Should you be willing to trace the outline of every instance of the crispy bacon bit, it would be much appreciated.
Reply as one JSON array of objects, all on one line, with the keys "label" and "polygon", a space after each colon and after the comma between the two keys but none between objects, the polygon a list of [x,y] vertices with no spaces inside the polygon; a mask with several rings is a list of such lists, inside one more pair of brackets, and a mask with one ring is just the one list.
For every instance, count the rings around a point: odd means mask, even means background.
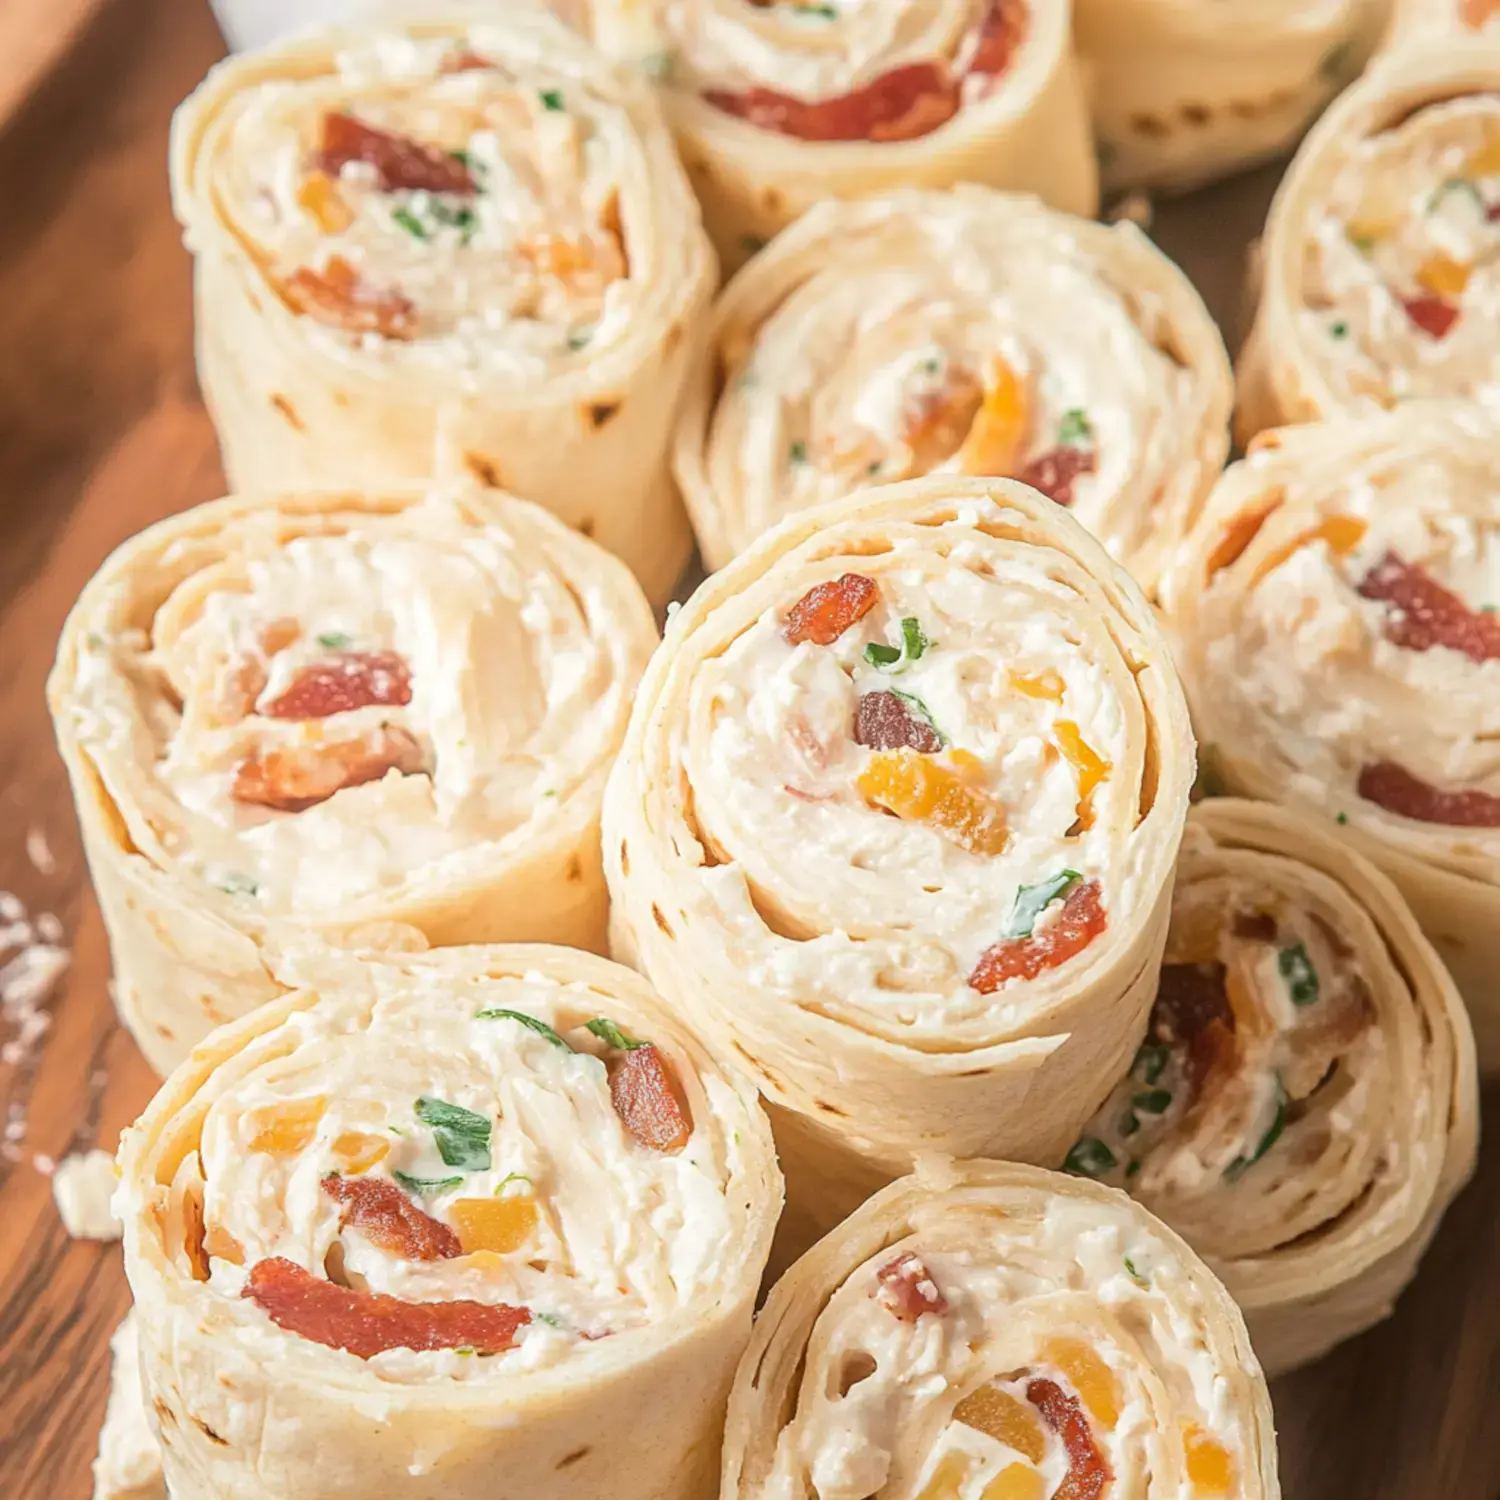
[{"label": "crispy bacon bit", "polygon": [[878,750],[885,750],[905,747],[933,755],[943,749],[943,741],[932,724],[911,711],[901,697],[889,690],[865,693],[859,698],[856,711],[854,737],[857,743]]},{"label": "crispy bacon bit", "polygon": [[532,1320],[529,1310],[501,1303],[491,1304],[472,1301],[408,1302],[391,1296],[340,1287],[315,1276],[289,1260],[277,1257],[259,1261],[252,1269],[242,1295],[256,1303],[278,1327],[325,1347],[340,1349],[366,1360],[388,1349],[405,1348],[421,1351],[449,1348],[471,1348],[481,1355],[501,1353],[513,1347],[518,1331]]},{"label": "crispy bacon bit", "polygon": [[283,692],[263,712],[277,719],[302,720],[325,717],[370,706],[403,706],[411,702],[410,674],[403,658],[392,652],[371,653],[345,652],[312,664],[302,670]]},{"label": "crispy bacon bit", "polygon": [[1358,592],[1364,597],[1394,606],[1385,624],[1385,637],[1398,647],[1423,652],[1439,645],[1462,653],[1478,663],[1500,658],[1500,618],[1471,610],[1464,601],[1421,567],[1388,551],[1358,585]]},{"label": "crispy bacon bit", "polygon": [[380,290],[365,283],[354,266],[342,256],[332,256],[321,271],[308,266],[298,268],[284,283],[284,292],[293,309],[316,320],[352,332],[371,332],[396,341],[413,338],[416,328],[416,305],[397,290]]},{"label": "crispy bacon bit", "polygon": [[1385,761],[1365,766],[1359,774],[1357,789],[1360,797],[1394,814],[1422,822],[1446,826],[1500,828],[1500,796],[1475,788],[1452,791],[1434,787],[1396,763]]},{"label": "crispy bacon bit", "polygon": [[1096,456],[1093,449],[1065,445],[1048,451],[1029,461],[1018,477],[1025,483],[1045,494],[1056,503],[1065,507],[1070,506],[1074,498],[1073,486],[1078,476],[1095,473],[1096,467]]},{"label": "crispy bacon bit", "polygon": [[464,1252],[458,1235],[447,1225],[423,1212],[393,1181],[383,1178],[329,1176],[322,1179],[323,1192],[344,1207],[340,1228],[355,1228],[374,1245],[410,1260],[428,1261],[457,1257]]},{"label": "crispy bacon bit", "polygon": [[331,798],[339,791],[379,779],[394,769],[406,776],[423,772],[426,760],[416,739],[403,729],[383,727],[372,735],[358,739],[271,748],[240,763],[231,793],[236,801],[286,812],[300,812]]},{"label": "crispy bacon bit", "polygon": [[1054,1500],[1098,1500],[1113,1477],[1111,1469],[1096,1445],[1087,1419],[1077,1398],[1067,1393],[1054,1381],[1044,1378],[1033,1378],[1027,1383],[1026,1398],[1039,1412],[1048,1425],[1061,1437],[1069,1459],[1069,1470],[1054,1495]]},{"label": "crispy bacon bit", "polygon": [[473,194],[478,188],[463,162],[446,152],[399,135],[385,132],[341,111],[324,115],[319,164],[331,176],[336,178],[346,164],[359,160],[376,168],[384,191],[403,189],[440,193]]},{"label": "crispy bacon bit", "polygon": [[969,72],[992,77],[1001,74],[1007,69],[1024,39],[1027,26],[1027,8],[1020,0],[993,0],[981,25],[977,50],[969,66]]},{"label": "crispy bacon bit", "polygon": [[1149,1026],[1150,1037],[1170,1047],[1181,1045],[1187,1048],[1188,1070],[1195,1092],[1220,1063],[1232,1063],[1236,1049],[1235,1020],[1228,996],[1225,965],[1216,962],[1197,964],[1163,964]]},{"label": "crispy bacon bit", "polygon": [[1402,299],[1402,304],[1411,323],[1436,340],[1441,340],[1447,335],[1460,317],[1461,309],[1440,296],[1422,295],[1415,297]]},{"label": "crispy bacon bit", "polygon": [[611,1098],[614,1109],[632,1136],[648,1148],[670,1154],[680,1151],[687,1143],[692,1129],[690,1113],[665,1060],[657,1047],[649,1044],[612,1055],[608,1066]]},{"label": "crispy bacon bit", "polygon": [[836,580],[814,586],[792,606],[788,613],[783,633],[788,643],[795,645],[807,641],[824,646],[832,644],[849,628],[873,608],[879,596],[878,585],[869,577],[847,572]]},{"label": "crispy bacon bit", "polygon": [[1046,971],[1058,967],[1081,952],[1107,928],[1107,915],[1101,903],[1098,882],[1092,880],[1075,885],[1061,907],[1058,917],[1043,931],[1024,938],[1005,939],[984,951],[967,983],[982,995],[992,993],[1011,978],[1034,979]]},{"label": "crispy bacon bit", "polygon": [[894,69],[844,95],[811,103],[763,86],[741,91],[710,89],[703,96],[708,103],[759,128],[806,141],[899,141],[920,138],[948,122],[959,106],[959,86],[944,67],[932,62],[915,62]]},{"label": "crispy bacon bit", "polygon": [[1231,924],[1233,933],[1243,940],[1269,944],[1275,942],[1278,931],[1278,925],[1275,918],[1265,911],[1240,911],[1235,914]]},{"label": "crispy bacon bit", "polygon": [[925,1312],[940,1316],[948,1310],[948,1304],[922,1260],[913,1252],[904,1252],[877,1270],[877,1286],[872,1294],[880,1304],[902,1322],[915,1323]]}]

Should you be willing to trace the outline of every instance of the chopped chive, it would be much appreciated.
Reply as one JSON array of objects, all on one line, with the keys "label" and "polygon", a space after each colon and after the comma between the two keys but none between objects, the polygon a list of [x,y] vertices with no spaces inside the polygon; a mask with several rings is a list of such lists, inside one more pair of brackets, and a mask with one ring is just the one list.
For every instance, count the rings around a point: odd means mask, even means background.
[{"label": "chopped chive", "polygon": [[599,1017],[586,1022],[586,1029],[614,1050],[627,1051],[636,1050],[649,1045],[648,1042],[632,1038],[614,1021],[605,1017]]},{"label": "chopped chive", "polygon": [[1342,339],[1346,337],[1349,331],[1347,322],[1340,320],[1333,323],[1330,327],[1329,331],[1331,336],[1336,339]]},{"label": "chopped chive", "polygon": [[218,889],[233,896],[245,895],[254,896],[259,895],[259,884],[250,877],[231,871],[220,881],[215,883]]},{"label": "chopped chive", "polygon": [[1132,1102],[1134,1108],[1153,1115],[1163,1115],[1172,1103],[1172,1093],[1164,1089],[1152,1089],[1135,1095]]},{"label": "chopped chive", "polygon": [[1117,1160],[1113,1153],[1103,1142],[1093,1137],[1083,1136],[1071,1147],[1065,1159],[1064,1170],[1072,1174],[1093,1177],[1101,1176],[1117,1166]]},{"label": "chopped chive", "polygon": [[1132,1064],[1131,1073],[1148,1085],[1155,1085],[1164,1072],[1170,1057],[1170,1050],[1165,1044],[1149,1041],[1141,1045]]},{"label": "chopped chive", "polygon": [[463,1178],[458,1176],[438,1179],[416,1177],[396,1170],[392,1177],[409,1192],[422,1196],[432,1195],[462,1185]]},{"label": "chopped chive", "polygon": [[545,109],[551,112],[562,112],[565,107],[564,99],[561,91],[555,89],[541,90],[539,96]]},{"label": "chopped chive", "polygon": [[864,655],[867,662],[876,667],[887,667],[899,661],[902,655],[901,649],[881,643],[868,643],[865,649]]},{"label": "chopped chive", "polygon": [[798,440],[791,444],[789,450],[789,462],[799,465],[807,462],[807,448],[805,442]]},{"label": "chopped chive", "polygon": [[508,1173],[494,1189],[493,1196],[500,1196],[511,1182],[518,1180],[530,1184],[532,1180],[527,1174],[516,1172]]},{"label": "chopped chive", "polygon": [[440,1099],[422,1097],[415,1102],[415,1112],[418,1119],[432,1128],[439,1153],[445,1165],[468,1171],[488,1170],[491,1163],[490,1143],[492,1123],[487,1117]]},{"label": "chopped chive", "polygon": [[567,337],[568,348],[573,351],[580,350],[588,345],[592,338],[595,330],[591,327],[571,331]]},{"label": "chopped chive", "polygon": [[830,20],[836,20],[839,15],[839,11],[834,5],[826,3],[797,3],[794,8],[798,14]]},{"label": "chopped chive", "polygon": [[1140,1171],[1141,1163],[1139,1159],[1132,1159],[1127,1165],[1125,1171],[1125,1175],[1127,1179],[1132,1178]]},{"label": "chopped chive", "polygon": [[890,692],[907,706],[909,710],[920,718],[934,731],[942,745],[947,745],[949,739],[937,725],[929,709],[918,696],[892,688]]},{"label": "chopped chive", "polygon": [[1131,1279],[1141,1286],[1149,1285],[1147,1278],[1141,1274],[1135,1265],[1131,1257],[1127,1255],[1123,1259],[1123,1263],[1127,1272]]},{"label": "chopped chive", "polygon": [[345,650],[352,644],[352,639],[348,634],[337,631],[318,633],[316,639],[319,645],[330,650]]},{"label": "chopped chive", "polygon": [[1094,431],[1083,408],[1072,408],[1065,412],[1059,424],[1057,440],[1060,445],[1075,447],[1091,447],[1094,441]]},{"label": "chopped chive", "polygon": [[1002,936],[1008,939],[1029,937],[1033,934],[1036,922],[1044,910],[1055,900],[1067,893],[1075,883],[1082,879],[1080,872],[1070,869],[1064,869],[1054,876],[1033,885],[1024,885],[1019,888],[1008,925]]},{"label": "chopped chive", "polygon": [[1274,1075],[1274,1094],[1275,1104],[1272,1122],[1256,1146],[1252,1154],[1235,1158],[1224,1171],[1226,1180],[1235,1181],[1250,1167],[1262,1159],[1283,1132],[1285,1126],[1287,1095],[1279,1072]]},{"label": "chopped chive", "polygon": [[395,222],[408,233],[419,240],[426,240],[430,237],[427,228],[422,222],[410,209],[403,205],[395,209],[392,216]]},{"label": "chopped chive", "polygon": [[568,1052],[573,1050],[569,1045],[555,1030],[540,1019],[521,1012],[508,1009],[486,1009],[477,1013],[475,1019],[509,1019],[517,1022],[546,1038],[557,1046]]},{"label": "chopped chive", "polygon": [[566,1331],[566,1325],[560,1318],[553,1314],[540,1311],[532,1310],[533,1319],[556,1329]]},{"label": "chopped chive", "polygon": [[1286,981],[1293,1004],[1298,1007],[1303,1007],[1316,1003],[1320,995],[1320,986],[1318,976],[1304,944],[1299,943],[1279,951],[1278,966],[1282,978]]},{"label": "chopped chive", "polygon": [[1345,825],[1349,822],[1347,813],[1341,811],[1336,814],[1336,821],[1340,826]]}]

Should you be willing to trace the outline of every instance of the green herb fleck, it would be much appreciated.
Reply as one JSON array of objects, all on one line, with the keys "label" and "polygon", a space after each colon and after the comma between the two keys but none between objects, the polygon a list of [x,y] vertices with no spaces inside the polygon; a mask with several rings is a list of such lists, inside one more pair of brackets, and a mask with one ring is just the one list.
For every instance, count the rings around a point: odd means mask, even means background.
[{"label": "green herb fleck", "polygon": [[1493,604],[1485,604],[1480,607],[1480,612],[1488,614],[1494,613],[1500,610],[1500,606]]},{"label": "green herb fleck", "polygon": [[1170,1049],[1162,1043],[1149,1041],[1141,1045],[1132,1064],[1131,1073],[1148,1085],[1155,1085],[1165,1070],[1170,1058]]},{"label": "green herb fleck", "polygon": [[768,240],[762,236],[746,233],[739,236],[739,243],[742,249],[752,255],[758,252],[766,246]]},{"label": "green herb fleck", "polygon": [[1094,432],[1084,410],[1080,408],[1072,408],[1065,412],[1059,424],[1057,440],[1060,445],[1083,448],[1092,447],[1094,443]]},{"label": "green herb fleck", "polygon": [[864,653],[866,661],[872,666],[898,672],[919,658],[932,646],[916,617],[904,617],[900,623],[902,646],[897,647],[882,643],[871,643],[867,645]]},{"label": "green herb fleck", "polygon": [[1008,925],[1002,935],[1008,939],[1029,937],[1033,934],[1036,922],[1042,913],[1053,901],[1066,894],[1082,877],[1079,871],[1064,869],[1053,877],[1033,885],[1024,885],[1019,888]]},{"label": "green herb fleck", "polygon": [[1349,820],[1347,813],[1341,811],[1336,814],[1336,823],[1342,826],[1347,824]]},{"label": "green herb fleck", "polygon": [[490,1142],[492,1123],[490,1119],[459,1106],[439,1099],[423,1097],[415,1101],[415,1112],[419,1120],[433,1128],[436,1145],[445,1165],[468,1171],[487,1170],[491,1164]]},{"label": "green herb fleck", "polygon": [[1093,1177],[1101,1176],[1117,1167],[1117,1159],[1106,1144],[1094,1137],[1083,1136],[1071,1147],[1065,1159],[1064,1170],[1072,1174]]},{"label": "green herb fleck", "polygon": [[672,54],[668,51],[660,51],[643,56],[639,64],[643,73],[654,81],[661,82],[668,80],[671,76],[674,64]]},{"label": "green herb fleck", "polygon": [[807,448],[805,442],[798,440],[791,444],[789,450],[789,461],[793,464],[799,465],[807,462]]},{"label": "green herb fleck", "polygon": [[476,1352],[475,1348],[466,1346],[457,1348],[454,1352],[460,1357],[467,1357],[474,1356]]},{"label": "green herb fleck", "polygon": [[1320,989],[1319,979],[1303,943],[1279,950],[1278,961],[1279,972],[1287,984],[1294,1006],[1303,1007],[1318,1002]]},{"label": "green herb fleck", "polygon": [[867,475],[873,475],[879,472],[883,466],[882,460],[877,459],[870,462],[867,466],[866,471]]},{"label": "green herb fleck", "polygon": [[891,688],[893,695],[903,702],[909,710],[923,721],[931,728],[943,745],[948,744],[948,738],[936,724],[935,720],[923,701],[915,695]]},{"label": "green herb fleck", "polygon": [[1132,1159],[1127,1165],[1125,1171],[1125,1175],[1127,1179],[1132,1178],[1140,1171],[1141,1163],[1139,1159]]},{"label": "green herb fleck", "polygon": [[521,1181],[529,1184],[533,1181],[527,1174],[513,1172],[506,1175],[499,1184],[495,1187],[493,1195],[497,1197],[501,1195],[509,1184],[514,1181]]},{"label": "green herb fleck", "polygon": [[797,3],[794,8],[798,14],[829,20],[838,20],[839,12],[836,6],[826,3]]},{"label": "green herb fleck", "polygon": [[555,89],[541,90],[539,96],[545,109],[551,112],[562,112],[565,107],[564,99],[561,91]]},{"label": "green herb fleck", "polygon": [[228,872],[223,880],[215,883],[218,889],[232,896],[256,896],[259,892],[259,885],[254,879],[236,872]]},{"label": "green herb fleck", "polygon": [[319,633],[316,637],[318,644],[328,650],[346,650],[352,643],[352,639],[347,633],[336,631]]},{"label": "green herb fleck", "polygon": [[1140,1273],[1130,1256],[1124,1256],[1123,1261],[1127,1273],[1133,1281],[1142,1286],[1150,1285],[1147,1278]]},{"label": "green herb fleck", "polygon": [[517,1022],[543,1036],[563,1050],[572,1051],[568,1043],[551,1027],[536,1017],[517,1011],[506,1009],[486,1009],[477,1013],[475,1019],[509,1019]]},{"label": "green herb fleck", "polygon": [[1340,320],[1334,322],[1330,327],[1329,331],[1331,336],[1336,339],[1342,339],[1346,337],[1349,331],[1347,322]]},{"label": "green herb fleck", "polygon": [[595,331],[593,325],[586,328],[574,330],[568,334],[567,343],[569,349],[576,352],[587,346],[591,340]]},{"label": "green herb fleck", "polygon": [[406,1190],[419,1196],[428,1196],[462,1185],[463,1178],[458,1176],[436,1179],[416,1177],[396,1170],[392,1176]]},{"label": "green herb fleck", "polygon": [[467,170],[473,172],[475,165],[474,159],[469,151],[461,149],[450,150],[449,155]]},{"label": "green herb fleck", "polygon": [[1368,255],[1374,248],[1377,242],[1376,237],[1365,235],[1357,235],[1350,233],[1347,237],[1351,245],[1362,254]]},{"label": "green herb fleck", "polygon": [[532,1317],[548,1326],[561,1330],[566,1330],[566,1324],[560,1318],[553,1314],[540,1311],[532,1310]]},{"label": "green herb fleck", "polygon": [[1132,1136],[1140,1130],[1140,1122],[1134,1112],[1130,1111],[1126,1113],[1120,1123],[1120,1133],[1126,1137]]},{"label": "green herb fleck", "polygon": [[395,222],[403,229],[415,238],[426,241],[429,237],[429,232],[425,224],[407,207],[403,205],[396,208],[392,216]]},{"label": "green herb fleck", "polygon": [[1132,1100],[1133,1108],[1152,1115],[1163,1115],[1169,1107],[1172,1101],[1171,1091],[1157,1088],[1136,1094]]},{"label": "green herb fleck", "polygon": [[630,1037],[617,1023],[607,1017],[598,1017],[586,1023],[586,1029],[612,1049],[623,1051],[635,1050],[650,1045],[646,1042]]},{"label": "green herb fleck", "polygon": [[435,199],[430,206],[430,213],[437,223],[457,229],[461,232],[461,242],[465,247],[469,244],[478,228],[478,218],[473,208],[467,205],[454,207]]},{"label": "green herb fleck", "polygon": [[1262,1137],[1251,1155],[1237,1157],[1226,1169],[1224,1175],[1227,1180],[1235,1181],[1250,1167],[1260,1160],[1275,1143],[1282,1133],[1285,1125],[1287,1096],[1281,1076],[1278,1071],[1274,1076],[1274,1114],[1271,1124]]},{"label": "green herb fleck", "polygon": [[1348,40],[1337,44],[1325,55],[1319,66],[1319,73],[1323,80],[1330,84],[1339,84],[1354,71],[1354,51]]}]

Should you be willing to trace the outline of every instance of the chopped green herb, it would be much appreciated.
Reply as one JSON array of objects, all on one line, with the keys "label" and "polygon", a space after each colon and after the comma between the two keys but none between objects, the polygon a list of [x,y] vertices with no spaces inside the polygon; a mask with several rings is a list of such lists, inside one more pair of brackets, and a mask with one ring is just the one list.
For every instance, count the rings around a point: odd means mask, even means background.
[{"label": "chopped green herb", "polygon": [[406,1132],[400,1128],[393,1125],[388,1125],[386,1128],[392,1133],[398,1136],[404,1137]]},{"label": "chopped green herb", "polygon": [[837,20],[839,12],[835,5],[825,3],[797,3],[794,8],[798,14],[830,20]]},{"label": "chopped green herb", "polygon": [[1368,255],[1373,249],[1377,242],[1376,237],[1372,236],[1348,234],[1348,239],[1352,246],[1361,253]]},{"label": "chopped green herb", "polygon": [[318,644],[326,649],[333,650],[346,650],[352,643],[352,639],[347,633],[336,631],[319,633],[316,637]]},{"label": "chopped green herb", "polygon": [[1355,61],[1353,47],[1347,40],[1337,44],[1325,55],[1319,66],[1319,73],[1323,80],[1330,84],[1339,84],[1353,73]]},{"label": "chopped green herb", "polygon": [[1141,1163],[1139,1159],[1132,1159],[1127,1165],[1125,1171],[1125,1175],[1127,1179],[1132,1178],[1140,1171]]},{"label": "chopped green herb", "polygon": [[440,1099],[422,1097],[415,1102],[415,1112],[419,1120],[433,1128],[436,1145],[445,1165],[468,1171],[488,1170],[491,1163],[490,1143],[492,1124],[491,1119]]},{"label": "chopped green herb", "polygon": [[1482,215],[1487,211],[1484,200],[1476,185],[1467,178],[1448,178],[1434,190],[1428,199],[1427,212],[1432,213],[1452,191],[1466,192]]},{"label": "chopped green herb", "polygon": [[1331,336],[1336,339],[1342,339],[1346,337],[1349,331],[1348,324],[1342,320],[1338,320],[1331,325],[1329,331]]},{"label": "chopped green herb", "polygon": [[1144,1286],[1149,1284],[1147,1278],[1140,1273],[1130,1256],[1125,1256],[1122,1260],[1128,1275],[1139,1285]]},{"label": "chopped green herb", "polygon": [[864,655],[868,663],[881,669],[902,670],[911,663],[919,659],[929,648],[931,644],[915,617],[904,617],[900,623],[902,646],[896,647],[881,643],[871,643],[866,646]]},{"label": "chopped green herb", "polygon": [[476,1350],[472,1347],[458,1347],[454,1352],[461,1357],[467,1357],[476,1355]]},{"label": "chopped green herb", "polygon": [[567,340],[568,348],[573,351],[581,350],[588,345],[593,336],[595,329],[591,326],[586,328],[571,331],[568,335]]},{"label": "chopped green herb", "polygon": [[217,889],[233,896],[245,895],[252,896],[259,895],[259,884],[253,879],[237,872],[228,872],[222,881],[216,882]]},{"label": "chopped green herb", "polygon": [[430,237],[426,225],[407,207],[403,205],[396,208],[392,216],[395,222],[408,233],[419,240],[426,240]]},{"label": "chopped green herb", "polygon": [[539,1019],[522,1012],[506,1009],[486,1009],[477,1013],[475,1019],[511,1019],[543,1036],[563,1050],[572,1051],[571,1047],[554,1029]]},{"label": "chopped green herb", "polygon": [[1024,885],[1019,888],[1008,925],[1002,935],[1008,939],[1029,937],[1033,934],[1036,922],[1042,913],[1053,901],[1066,894],[1082,877],[1079,871],[1064,869],[1053,877],[1033,885]]},{"label": "chopped green herb", "polygon": [[469,151],[460,149],[456,149],[449,152],[450,156],[471,172],[475,169],[475,162]]},{"label": "chopped green herb", "polygon": [[1126,1137],[1132,1136],[1140,1130],[1140,1122],[1133,1110],[1126,1113],[1120,1123],[1120,1133]]},{"label": "chopped green herb", "polygon": [[1132,1064],[1131,1073],[1148,1085],[1155,1085],[1165,1070],[1170,1058],[1170,1049],[1162,1043],[1149,1041],[1141,1045]]},{"label": "chopped green herb", "polygon": [[672,54],[668,51],[661,51],[645,55],[640,61],[640,67],[647,77],[659,82],[668,80],[671,76],[674,64]]},{"label": "chopped green herb", "polygon": [[1133,1107],[1148,1114],[1157,1115],[1164,1114],[1172,1102],[1172,1093],[1164,1089],[1152,1089],[1135,1095],[1132,1101]]},{"label": "chopped green herb", "polygon": [[511,1182],[518,1180],[530,1184],[532,1180],[528,1175],[517,1172],[511,1172],[495,1187],[493,1196],[500,1196]]},{"label": "chopped green herb", "polygon": [[598,1017],[586,1023],[586,1029],[612,1049],[624,1051],[636,1050],[650,1044],[648,1042],[632,1038],[615,1022],[605,1017]]},{"label": "chopped green herb", "polygon": [[1057,440],[1060,445],[1075,447],[1092,447],[1094,442],[1094,432],[1084,410],[1080,408],[1072,408],[1065,412],[1059,424]]},{"label": "chopped green herb", "polygon": [[1231,1181],[1237,1180],[1251,1166],[1263,1158],[1284,1131],[1286,1113],[1287,1095],[1279,1072],[1274,1075],[1274,1113],[1272,1122],[1250,1156],[1238,1156],[1225,1170],[1224,1177]]},{"label": "chopped green herb", "polygon": [[1480,606],[1480,612],[1490,614],[1495,613],[1500,607],[1494,604],[1485,604]]},{"label": "chopped green herb", "polygon": [[942,368],[942,358],[934,356],[923,361],[921,368],[924,373],[931,374],[936,374],[940,372]]},{"label": "chopped green herb", "polygon": [[477,231],[478,219],[473,208],[467,205],[453,207],[435,198],[431,203],[429,210],[434,220],[439,224],[458,229],[462,236],[462,244],[467,246]]},{"label": "chopped green herb", "polygon": [[541,90],[539,96],[545,109],[551,112],[561,112],[565,109],[564,97],[559,89]]},{"label": "chopped green herb", "polygon": [[1336,814],[1336,821],[1340,826],[1345,825],[1349,822],[1347,813],[1341,811]]},{"label": "chopped green herb", "polygon": [[545,798],[554,798],[558,797],[559,793],[556,788],[549,788],[541,794]]},{"label": "chopped green herb", "polygon": [[438,1179],[420,1178],[395,1170],[392,1177],[409,1192],[422,1196],[429,1196],[461,1185],[464,1178],[457,1176]]},{"label": "chopped green herb", "polygon": [[805,442],[798,440],[791,444],[789,450],[789,461],[794,464],[804,464],[807,460],[807,448]]},{"label": "chopped green herb", "polygon": [[1299,1008],[1318,1002],[1320,991],[1319,979],[1303,943],[1279,950],[1278,966],[1281,976],[1287,983],[1292,1001]]},{"label": "chopped green herb", "polygon": [[867,466],[866,471],[867,475],[873,475],[879,472],[883,465],[882,460],[877,459],[870,462]]},{"label": "chopped green herb", "polygon": [[532,1317],[546,1325],[561,1330],[566,1330],[566,1324],[560,1318],[553,1314],[540,1311],[532,1310]]},{"label": "chopped green herb", "polygon": [[1117,1167],[1117,1159],[1105,1143],[1093,1137],[1083,1136],[1071,1147],[1065,1159],[1064,1170],[1075,1175],[1098,1177]]},{"label": "chopped green herb", "polygon": [[892,693],[907,706],[909,710],[923,720],[932,729],[944,746],[948,743],[948,738],[936,724],[935,720],[923,701],[915,695],[891,688]]},{"label": "chopped green herb", "polygon": [[765,247],[767,241],[765,237],[747,233],[740,236],[739,241],[741,248],[751,254],[755,254]]}]

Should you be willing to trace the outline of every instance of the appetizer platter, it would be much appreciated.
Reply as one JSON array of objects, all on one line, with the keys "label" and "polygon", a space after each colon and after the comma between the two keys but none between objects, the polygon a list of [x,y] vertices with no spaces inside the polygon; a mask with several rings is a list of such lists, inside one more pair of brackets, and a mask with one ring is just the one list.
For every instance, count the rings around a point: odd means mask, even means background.
[{"label": "appetizer platter", "polygon": [[[94,1500],[586,1500],[1272,1500],[1333,1495],[1304,1420],[1289,1470],[1276,1434],[1284,1396],[1392,1315],[1478,1168],[1482,1083],[1500,1073],[1499,459],[1488,293],[1500,199],[1500,37],[1484,4],[1257,0],[1231,29],[1211,0],[533,0],[361,8],[233,55],[182,91],[162,169],[189,256],[201,426],[164,428],[166,448],[215,442],[223,469],[123,518],[75,580],[45,694],[108,951],[109,1002],[151,1080],[104,1149],[35,1159],[75,1240],[121,1241],[128,1293],[93,1470]],[[1239,268],[1182,255],[1203,186],[1270,161],[1276,191]],[[45,947],[58,933],[16,902],[6,921]]]}]

